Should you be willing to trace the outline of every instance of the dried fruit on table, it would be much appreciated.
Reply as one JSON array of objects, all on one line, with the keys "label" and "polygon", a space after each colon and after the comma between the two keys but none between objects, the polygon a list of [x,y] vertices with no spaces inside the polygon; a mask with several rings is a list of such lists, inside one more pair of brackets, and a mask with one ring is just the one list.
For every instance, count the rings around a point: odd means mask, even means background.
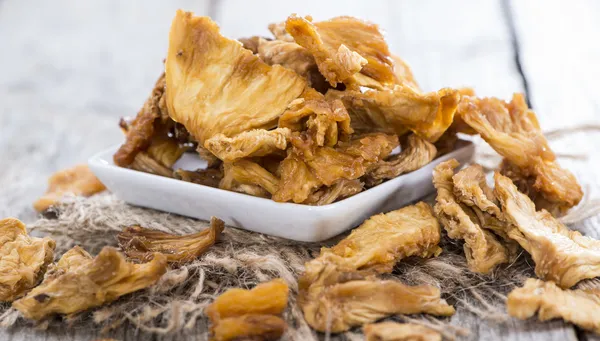
[{"label": "dried fruit on table", "polygon": [[234,137],[230,138],[222,134],[217,134],[206,140],[204,147],[221,160],[225,162],[234,162],[243,158],[264,156],[283,151],[287,148],[287,143],[292,132],[286,128],[278,128],[273,130],[269,130],[259,129],[242,132]]},{"label": "dried fruit on table", "polygon": [[324,273],[324,268],[331,265],[338,272],[350,272],[360,270],[377,273],[390,272],[397,261],[410,256],[430,257],[438,255],[441,251],[438,245],[440,238],[440,227],[428,204],[421,202],[420,203],[383,214],[374,215],[353,231],[336,245],[330,248],[323,248],[319,256],[305,264],[305,272],[299,280],[300,287],[307,287],[316,282]]},{"label": "dried fruit on table", "polygon": [[82,164],[74,167],[56,172],[48,179],[48,190],[44,195],[33,204],[34,208],[38,211],[43,211],[47,209],[51,206],[57,203],[66,195],[70,194],[82,196],[89,196],[104,191],[106,188],[96,177],[92,172],[87,165]]},{"label": "dried fruit on table", "polygon": [[294,72],[279,65],[269,66],[242,46],[239,42],[222,36],[216,23],[207,17],[195,17],[190,13],[179,10],[174,19],[170,31],[168,52],[165,65],[166,75],[166,102],[171,119],[184,125],[193,137],[202,145],[209,138],[219,133],[232,137],[239,133],[253,129],[270,129],[275,127],[278,119],[290,102],[298,97],[306,87],[306,80]]},{"label": "dried fruit on table", "polygon": [[400,323],[391,321],[379,322],[381,323],[369,324],[363,326],[363,331],[366,341],[441,341],[442,337],[440,333],[422,325],[411,323]]},{"label": "dried fruit on table", "polygon": [[329,91],[328,97],[338,98],[342,100],[350,115],[352,126],[357,132],[372,131],[379,131],[401,135],[411,131],[431,142],[436,142],[451,125],[460,99],[460,92],[453,89],[445,88],[438,91],[423,94],[408,86],[397,85],[392,88],[383,90],[369,90],[365,92],[350,90],[342,91]]},{"label": "dried fruit on table", "polygon": [[289,128],[294,131],[302,131],[307,130],[307,132],[317,146],[327,146],[332,147],[336,145],[339,140],[346,141],[353,132],[350,126],[350,118],[344,106],[340,100],[336,99],[327,99],[315,90],[308,87],[301,97],[291,102],[288,108],[279,119],[278,127],[284,127]]},{"label": "dried fruit on table", "polygon": [[184,263],[192,261],[202,254],[215,243],[224,228],[224,222],[216,217],[212,217],[209,227],[201,232],[185,235],[176,235],[138,226],[126,227],[117,237],[120,247],[128,257],[142,262],[146,262],[152,259],[157,252],[165,255],[168,262]]},{"label": "dried fruit on table", "polygon": [[310,326],[319,331],[330,331],[335,333],[345,331],[355,326],[371,323],[389,315],[400,314],[414,314],[423,313],[441,316],[450,316],[456,311],[441,298],[439,289],[427,285],[409,286],[393,280],[365,280],[355,280],[322,287],[312,287],[309,294],[299,296],[298,301],[303,310],[305,319]]},{"label": "dried fruit on table", "polygon": [[307,77],[312,69],[317,67],[313,56],[309,51],[294,42],[289,42],[281,40],[267,40],[262,38],[258,38],[257,45],[257,54],[263,61],[269,65],[280,65],[292,70],[303,77]]},{"label": "dried fruit on table", "polygon": [[279,340],[286,330],[287,326],[286,322],[281,318],[273,315],[255,314],[251,314],[221,319],[212,329],[213,336],[212,339],[216,341],[250,340],[271,341]]},{"label": "dried fruit on table", "polygon": [[199,169],[195,171],[190,171],[181,169],[177,169],[173,174],[175,178],[183,181],[190,182],[203,185],[217,188],[219,184],[223,177],[223,173],[222,169],[218,168],[208,168],[206,169]]},{"label": "dried fruit on table", "polygon": [[112,247],[104,247],[100,253],[94,258],[78,247],[65,253],[55,268],[47,273],[42,283],[33,289],[24,297],[14,302],[12,306],[18,310],[28,319],[40,320],[54,314],[74,314],[115,300],[123,295],[143,289],[152,285],[166,272],[167,259],[164,255],[157,253],[149,263],[135,264],[127,262],[124,256]]},{"label": "dried fruit on table", "polygon": [[535,272],[538,277],[556,282],[560,287],[569,288],[584,279],[600,276],[600,241],[583,235],[577,231],[573,231],[561,223],[545,210],[537,211],[533,202],[524,194],[519,191],[509,178],[495,173],[495,192],[502,206],[503,214],[510,223],[507,233],[509,237],[515,240],[530,254],[536,265]]},{"label": "dried fruit on table", "polygon": [[507,304],[508,313],[512,316],[521,319],[529,319],[537,314],[539,321],[545,321],[559,318],[572,323],[582,328],[596,333],[600,333],[600,320],[597,319],[600,313],[600,291],[597,289],[588,289],[566,290],[560,288],[553,282],[530,278],[526,280],[523,287],[515,289],[508,295]]},{"label": "dried fruit on table", "polygon": [[493,233],[483,228],[470,216],[476,216],[471,208],[464,204],[461,204],[454,195],[454,185],[453,181],[454,169],[460,165],[455,159],[451,159],[436,166],[433,172],[433,182],[437,192],[436,203],[434,207],[435,213],[447,232],[449,237],[453,239],[460,239],[464,240],[464,244],[463,248],[467,259],[467,264],[472,271],[482,273],[488,273],[494,269],[497,265],[508,262],[510,253],[506,246],[501,243]]},{"label": "dried fruit on table", "polygon": [[219,188],[234,191],[245,193],[253,195],[254,191],[249,193],[244,191],[245,188],[258,188],[264,195],[259,196],[267,196],[276,192],[279,185],[279,179],[274,175],[258,164],[248,160],[239,160],[239,161],[224,164],[224,176],[220,183]]},{"label": "dried fruit on table", "polygon": [[302,161],[302,156],[297,152],[292,149],[288,149],[288,156],[280,163],[279,172],[281,175],[278,191],[273,194],[272,199],[279,202],[286,202],[291,200],[296,203],[304,203],[318,188],[322,186],[322,182],[316,176],[306,162]]},{"label": "dried fruit on table", "polygon": [[[542,133],[534,112],[527,107],[523,95],[515,94],[509,103],[496,98],[486,98],[480,99],[472,97],[467,98],[461,102],[459,109],[460,116],[467,124],[480,134],[485,141],[509,162],[520,171],[514,178],[520,178],[532,184],[533,190],[539,193],[539,198],[544,198],[545,207],[556,213],[562,213],[579,203],[583,195],[581,188],[573,174],[556,163],[555,156]],[[538,195],[532,195],[536,200]]]},{"label": "dried fruit on table", "polygon": [[457,200],[469,206],[479,208],[480,210],[496,216],[500,217],[502,214],[498,206],[499,204],[492,189],[487,185],[486,176],[481,165],[477,164],[472,164],[461,170],[453,176],[454,194]]},{"label": "dried fruit on table", "polygon": [[205,311],[212,324],[211,329],[213,336],[216,340],[236,340],[252,338],[274,340],[281,336],[285,330],[285,322],[277,317],[285,310],[288,300],[289,289],[286,283],[281,279],[275,279],[268,282],[259,284],[255,288],[248,290],[237,288],[230,289],[215,299],[213,303],[207,307]]},{"label": "dried fruit on table", "polygon": [[115,154],[113,158],[116,165],[123,167],[127,167],[133,162],[136,155],[141,151],[145,150],[149,145],[154,134],[155,121],[162,116],[160,102],[165,90],[165,74],[163,73],[156,82],[151,94],[144,104],[134,120],[129,126],[126,133],[126,141]]},{"label": "dried fruit on table", "polygon": [[430,163],[436,156],[437,152],[436,148],[433,144],[414,134],[410,134],[406,138],[402,140],[402,149],[400,153],[385,160],[380,161],[371,167],[366,176],[366,184],[371,187],[381,183],[385,180],[394,178],[400,175],[417,170]]},{"label": "dried fruit on table", "polygon": [[312,23],[310,17],[304,18],[293,15],[286,20],[286,30],[294,39],[297,43],[307,49],[314,56],[320,72],[334,88],[338,82],[351,84],[356,83],[367,86],[373,82],[380,87],[390,85],[395,83],[394,65],[386,42],[377,25],[373,24],[351,17],[343,16],[324,21]]},{"label": "dried fruit on table", "polygon": [[181,145],[176,139],[171,136],[171,127],[168,125],[162,125],[154,130],[155,132],[147,149],[146,152],[150,157],[169,169],[174,165],[177,160],[179,160],[187,148]]},{"label": "dried fruit on table", "polygon": [[40,281],[44,274],[48,265],[53,261],[55,244],[53,240],[47,237],[42,238],[30,237],[27,233],[25,225],[17,219],[13,218],[0,219],[0,302],[10,302],[23,295]]}]

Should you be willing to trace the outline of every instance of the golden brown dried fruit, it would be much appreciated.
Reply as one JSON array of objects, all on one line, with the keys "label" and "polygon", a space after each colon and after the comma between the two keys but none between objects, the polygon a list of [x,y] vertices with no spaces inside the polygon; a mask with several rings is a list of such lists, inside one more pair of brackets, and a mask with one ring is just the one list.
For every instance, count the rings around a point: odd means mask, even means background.
[{"label": "golden brown dried fruit", "polygon": [[224,162],[234,162],[243,158],[264,156],[285,150],[291,134],[290,130],[286,128],[279,128],[272,130],[257,129],[243,132],[232,138],[227,137],[222,134],[216,134],[207,140],[204,144],[205,148]]},{"label": "golden brown dried fruit", "polygon": [[355,280],[344,283],[340,283],[325,287],[313,287],[310,293],[305,296],[299,296],[298,301],[303,310],[305,319],[310,326],[319,331],[341,332],[350,329],[351,327],[373,322],[384,317],[395,314],[411,314],[424,313],[442,316],[450,316],[455,312],[454,308],[448,305],[445,300],[441,299],[439,289],[428,285],[408,286],[397,281],[389,280]]},{"label": "golden brown dried fruit", "polygon": [[389,85],[395,83],[394,65],[386,42],[377,25],[373,24],[351,17],[338,17],[325,21],[312,23],[310,18],[306,19],[293,15],[286,20],[286,29],[299,45],[303,46],[314,56],[320,71],[333,87],[342,82],[351,83],[355,81],[352,77],[359,72],[365,76],[380,84]]},{"label": "golden brown dried fruit", "polygon": [[405,86],[409,86],[416,90],[421,90],[417,83],[414,77],[411,69],[409,65],[402,59],[398,56],[394,55],[391,55],[391,58],[394,62],[394,73],[396,77],[396,84]]},{"label": "golden brown dried fruit", "polygon": [[451,125],[461,96],[457,90],[445,88],[435,92],[423,94],[408,86],[397,85],[392,88],[384,90],[371,90],[364,92],[349,90],[342,92],[330,91],[327,96],[341,98],[350,114],[352,126],[356,131],[380,131],[402,135],[411,130],[418,135],[431,142],[436,142]]},{"label": "golden brown dried fruit", "polygon": [[242,46],[239,42],[222,36],[217,25],[209,17],[194,17],[191,13],[178,10],[172,24],[169,39],[169,47],[166,62],[166,102],[170,118],[184,125],[187,129],[201,145],[209,138],[218,133],[231,137],[244,131],[255,129],[270,129],[275,127],[278,119],[289,103],[300,95],[306,86],[306,81],[294,72],[279,65],[269,66]]},{"label": "golden brown dried fruit", "polygon": [[330,187],[323,187],[309,196],[303,203],[311,205],[326,205],[334,202],[338,200],[345,199],[362,191],[364,187],[363,183],[357,179],[353,180],[340,179]]},{"label": "golden brown dried fruit", "polygon": [[255,314],[251,314],[221,319],[212,330],[213,335],[212,340],[217,341],[249,340],[272,341],[279,340],[287,328],[286,322],[278,316]]},{"label": "golden brown dried fruit", "polygon": [[295,72],[303,77],[308,77],[311,70],[317,67],[314,58],[311,53],[301,46],[292,41],[293,42],[288,42],[281,40],[271,40],[271,41],[260,38],[258,40],[257,51],[258,55],[263,61],[269,65],[280,65],[294,71]]},{"label": "golden brown dried fruit", "polygon": [[436,331],[421,325],[410,323],[401,323],[390,321],[387,321],[374,324],[368,324],[363,326],[363,331],[365,335],[366,341],[441,341],[442,337],[440,333]]},{"label": "golden brown dried fruit", "polygon": [[315,146],[311,139],[307,139],[303,136],[293,136],[291,141],[296,151],[296,154],[310,167],[313,174],[325,185],[330,186],[338,180],[343,178],[350,180],[357,179],[364,175],[371,166],[384,159],[398,146],[398,136],[379,133],[368,134],[354,136],[352,140],[345,142],[340,141],[335,148]]},{"label": "golden brown dried fruit", "polygon": [[597,317],[600,313],[600,292],[597,290],[582,289],[572,290],[564,290],[560,288],[553,282],[545,282],[538,279],[529,278],[525,283],[523,287],[515,289],[508,295],[507,306],[508,313],[512,316],[521,319],[525,319],[530,318],[537,314],[540,321],[544,321],[561,318],[578,326],[596,333],[600,333],[600,321]]},{"label": "golden brown dried fruit", "polygon": [[477,221],[472,220],[470,216],[476,216],[469,206],[459,203],[454,195],[454,185],[453,181],[454,169],[460,165],[455,159],[451,159],[436,166],[433,172],[433,182],[437,192],[436,203],[434,208],[436,215],[447,232],[449,237],[453,239],[463,239],[465,242],[463,247],[469,268],[475,272],[484,273],[488,273],[492,270],[499,264],[508,262],[510,253],[508,249],[501,243],[498,240],[494,234],[482,228]]},{"label": "golden brown dried fruit", "polygon": [[187,148],[183,147],[178,141],[169,135],[171,128],[167,125],[162,125],[159,127],[155,128],[155,132],[147,149],[146,152],[150,157],[169,169],[174,165],[177,160],[179,160]]},{"label": "golden brown dried fruit", "polygon": [[414,171],[430,163],[436,157],[437,151],[434,145],[422,138],[413,134],[409,134],[402,142],[402,149],[400,154],[393,156],[386,160],[380,161],[371,167],[369,171],[366,175],[366,184],[371,187],[381,183],[385,180],[394,178],[400,175]]},{"label": "golden brown dried fruit", "polygon": [[165,87],[165,74],[163,73],[156,82],[151,94],[148,98],[132,123],[128,127],[126,135],[126,141],[115,154],[113,158],[116,165],[123,167],[129,166],[133,161],[138,152],[146,149],[149,145],[154,134],[155,122],[162,115],[161,108],[159,104],[163,96]]},{"label": "golden brown dried fruit", "polygon": [[336,145],[339,140],[346,141],[353,132],[350,126],[350,118],[345,108],[340,100],[336,99],[327,100],[322,94],[311,88],[307,88],[300,98],[293,101],[279,119],[278,127],[284,127],[289,128],[294,131],[301,131],[308,130],[308,135],[312,137],[317,146],[327,146],[332,147]]},{"label": "golden brown dried fruit", "polygon": [[275,193],[278,189],[279,183],[279,179],[271,173],[256,163],[248,160],[239,160],[239,161],[224,164],[224,176],[219,185],[219,188],[234,191],[245,193],[253,195],[254,192],[249,193],[244,191],[245,187],[241,186],[248,186],[261,188],[269,194]]},{"label": "golden brown dried fruit", "polygon": [[132,169],[139,171],[162,176],[167,177],[173,177],[173,171],[171,168],[164,166],[164,165],[148,155],[146,152],[138,152],[135,157],[133,162],[128,166]]},{"label": "golden brown dried fruit", "polygon": [[11,302],[24,294],[36,285],[43,276],[48,265],[53,261],[55,244],[53,240],[47,237],[41,238],[32,237],[28,236],[25,225],[17,219],[13,218],[0,219],[0,302]]},{"label": "golden brown dried fruit", "polygon": [[306,288],[323,279],[324,269],[332,264],[336,272],[351,272],[359,270],[369,272],[381,273],[390,272],[396,262],[404,258],[412,256],[429,257],[438,255],[441,251],[438,245],[440,238],[440,227],[428,204],[420,202],[415,205],[409,206],[383,214],[374,215],[352,231],[350,235],[331,248],[323,248],[319,256],[305,264],[305,271],[299,280],[300,286]]},{"label": "golden brown dried fruit", "polygon": [[286,328],[285,322],[274,315],[281,315],[287,305],[289,289],[286,283],[281,279],[275,279],[268,282],[259,284],[255,288],[248,290],[237,288],[230,289],[215,299],[216,300],[204,310],[212,323],[211,330],[216,340],[233,340],[248,339],[273,340],[281,336]]},{"label": "golden brown dried fruit", "polygon": [[166,256],[157,253],[150,262],[142,264],[128,263],[123,255],[111,247],[104,247],[100,253],[94,258],[80,249],[76,248],[69,251],[61,258],[57,267],[47,274],[43,282],[32,290],[24,297],[14,302],[12,306],[18,310],[28,319],[40,320],[54,314],[74,314],[113,301],[126,294],[143,289],[154,284],[166,271]]},{"label": "golden brown dried fruit", "polygon": [[571,207],[579,203],[583,195],[581,188],[573,174],[567,170],[559,167],[555,160],[555,156],[542,133],[534,112],[527,107],[524,98],[521,94],[515,94],[510,103],[494,98],[487,98],[479,99],[471,97],[462,100],[459,109],[460,115],[464,121],[481,135],[484,140],[501,155],[520,170],[521,177],[530,178],[534,189],[546,200],[554,204],[556,208],[556,212],[563,213]]},{"label": "golden brown dried fruit", "polygon": [[287,305],[289,288],[287,284],[281,279],[275,279],[268,282],[262,283],[250,290],[237,288],[229,289],[224,293],[217,297],[213,303],[207,307],[206,312],[207,315],[213,323],[217,322],[221,319],[249,314],[260,314],[277,315],[281,314]]},{"label": "golden brown dried fruit", "polygon": [[176,235],[138,226],[131,226],[124,229],[117,237],[120,247],[128,257],[142,262],[146,262],[152,259],[155,253],[160,253],[165,255],[168,262],[184,263],[189,262],[197,258],[216,242],[224,227],[224,222],[216,217],[212,217],[208,228],[200,232],[186,235]]},{"label": "golden brown dried fruit", "polygon": [[71,168],[62,170],[55,173],[48,179],[48,191],[32,205],[38,211],[43,211],[47,209],[51,206],[59,202],[61,198],[68,194],[72,194],[82,196],[89,196],[104,191],[106,188],[96,177],[92,172],[87,165],[83,164]]},{"label": "golden brown dried fruit", "polygon": [[272,199],[279,202],[286,202],[291,200],[296,203],[303,203],[315,191],[323,184],[313,173],[307,163],[303,161],[301,156],[292,149],[288,149],[288,156],[280,163],[279,172],[282,176],[279,184],[278,191],[273,194]]},{"label": "golden brown dried fruit", "polygon": [[477,164],[472,164],[461,170],[452,177],[454,187],[453,192],[457,200],[458,201],[469,206],[476,207],[483,211],[500,218],[502,214],[498,206],[498,202],[491,188],[487,184],[486,177],[481,165]]},{"label": "golden brown dried fruit", "polygon": [[286,27],[286,22],[281,22],[277,23],[272,23],[267,26],[269,30],[277,40],[280,40],[290,42],[294,42],[294,38],[287,32]]},{"label": "golden brown dried fruit", "polygon": [[206,169],[199,169],[195,171],[189,171],[181,169],[176,170],[173,175],[176,179],[212,187],[218,188],[219,184],[223,177],[223,171],[218,168],[210,168]]},{"label": "golden brown dried fruit", "polygon": [[504,215],[511,223],[507,232],[508,236],[516,241],[530,254],[536,265],[535,270],[537,276],[543,279],[555,281],[560,287],[569,288],[584,279],[600,276],[600,241],[582,235],[578,231],[573,231],[561,223],[548,212],[544,210],[537,211],[533,202],[524,194],[519,191],[509,178],[495,173],[495,192],[501,204]]}]

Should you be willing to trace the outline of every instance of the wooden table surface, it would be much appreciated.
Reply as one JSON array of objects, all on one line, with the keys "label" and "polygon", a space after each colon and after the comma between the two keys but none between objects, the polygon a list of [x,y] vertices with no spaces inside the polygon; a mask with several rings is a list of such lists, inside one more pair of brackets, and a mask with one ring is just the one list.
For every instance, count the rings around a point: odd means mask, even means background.
[{"label": "wooden table surface", "polygon": [[[501,1],[491,0],[449,1],[443,0],[411,1],[378,0],[360,1],[336,0],[271,1],[223,0],[130,1],[114,0],[77,1],[73,0],[0,0],[0,217],[15,216],[29,222],[36,218],[30,203],[45,190],[46,178],[56,170],[84,161],[93,153],[120,142],[122,137],[117,125],[119,117],[134,115],[145,99],[161,69],[167,46],[167,32],[175,10],[181,8],[212,17],[219,23],[225,35],[232,37],[268,35],[266,24],[284,20],[290,13],[311,14],[317,20],[340,15],[353,15],[378,23],[386,32],[391,49],[410,63],[419,82],[426,91],[443,87],[474,86],[479,95],[509,98],[513,92],[525,92],[546,131],[600,122],[600,44],[600,1]],[[483,321],[471,313],[459,310],[452,322],[472,330],[469,339],[542,340],[592,340],[597,338],[560,321],[545,322],[512,320],[499,324]],[[586,132],[551,141],[557,154],[570,154],[560,162],[575,173],[591,198],[597,198],[600,190],[599,132]],[[101,336],[76,328],[36,332],[27,326],[0,331],[0,340],[95,340]],[[163,338],[139,333],[131,328],[117,331],[112,336],[119,340],[182,339],[178,337]],[[593,217],[571,227],[600,238],[600,219]]]}]

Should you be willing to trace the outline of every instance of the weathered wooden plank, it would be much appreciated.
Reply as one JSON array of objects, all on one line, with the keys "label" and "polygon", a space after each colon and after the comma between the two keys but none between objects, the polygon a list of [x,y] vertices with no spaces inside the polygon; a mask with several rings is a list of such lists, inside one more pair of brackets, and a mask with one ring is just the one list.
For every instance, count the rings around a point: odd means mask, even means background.
[{"label": "weathered wooden plank", "polygon": [[[531,101],[545,130],[550,130],[589,124],[599,125],[600,101],[596,93],[600,85],[600,65],[596,62],[600,57],[600,47],[597,36],[600,31],[600,3],[591,0],[570,2],[554,1],[512,1],[511,3],[521,47],[521,61],[530,89]],[[585,156],[582,160],[560,158],[561,165],[573,171],[584,187],[586,197],[591,201],[600,199],[600,174],[596,171],[600,165],[600,157],[597,152],[597,147],[600,142],[600,132],[580,132],[551,142],[555,151],[560,154],[574,154]],[[569,227],[596,238],[600,238],[600,217],[597,215]],[[600,340],[599,336],[581,331],[579,339]]]}]

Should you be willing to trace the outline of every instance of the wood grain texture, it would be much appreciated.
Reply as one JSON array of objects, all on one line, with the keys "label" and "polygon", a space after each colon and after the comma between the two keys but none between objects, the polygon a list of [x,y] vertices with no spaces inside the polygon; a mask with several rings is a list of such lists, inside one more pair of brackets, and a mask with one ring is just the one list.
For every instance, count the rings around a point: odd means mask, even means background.
[{"label": "wood grain texture", "polygon": [[[201,14],[211,14],[221,26],[224,34],[233,37],[268,34],[267,23],[283,20],[290,14],[311,15],[320,20],[339,15],[353,15],[378,23],[385,31],[392,50],[410,63],[422,87],[428,91],[447,86],[474,86],[479,95],[508,98],[513,91],[523,91],[523,82],[515,64],[513,42],[501,1],[494,0],[449,2],[442,0],[410,1],[326,1],[322,0],[292,1],[201,0],[153,1],[68,1],[0,0],[0,39],[6,52],[0,54],[0,217],[15,216],[27,220],[35,218],[30,203],[45,190],[46,177],[56,170],[82,161],[98,150],[120,142],[122,138],[116,124],[119,116],[134,115],[146,97],[162,66],[161,62],[166,50],[168,28],[175,9],[182,8]],[[532,100],[544,128],[549,129],[585,122],[598,122],[598,100],[594,93],[600,82],[600,66],[596,62],[600,56],[600,43],[591,43],[600,31],[599,5],[594,0],[573,2],[511,1],[509,6],[519,43],[521,63],[530,88]],[[577,340],[575,329],[560,321],[547,322],[509,320],[502,324],[489,323],[460,308],[451,322],[471,330],[470,340]],[[0,340],[28,341],[49,340],[94,340],[104,336],[120,340],[201,340],[207,327],[198,323],[194,329],[184,334],[161,337],[130,328],[117,330],[108,335],[98,335],[75,327],[38,332],[26,324],[0,331]],[[585,153],[591,155],[587,161],[562,160],[590,190],[592,197],[600,193],[599,157],[593,152],[600,141],[600,134],[589,133],[554,141],[551,146],[559,153]],[[600,218],[592,218],[574,228],[599,238]]]}]

